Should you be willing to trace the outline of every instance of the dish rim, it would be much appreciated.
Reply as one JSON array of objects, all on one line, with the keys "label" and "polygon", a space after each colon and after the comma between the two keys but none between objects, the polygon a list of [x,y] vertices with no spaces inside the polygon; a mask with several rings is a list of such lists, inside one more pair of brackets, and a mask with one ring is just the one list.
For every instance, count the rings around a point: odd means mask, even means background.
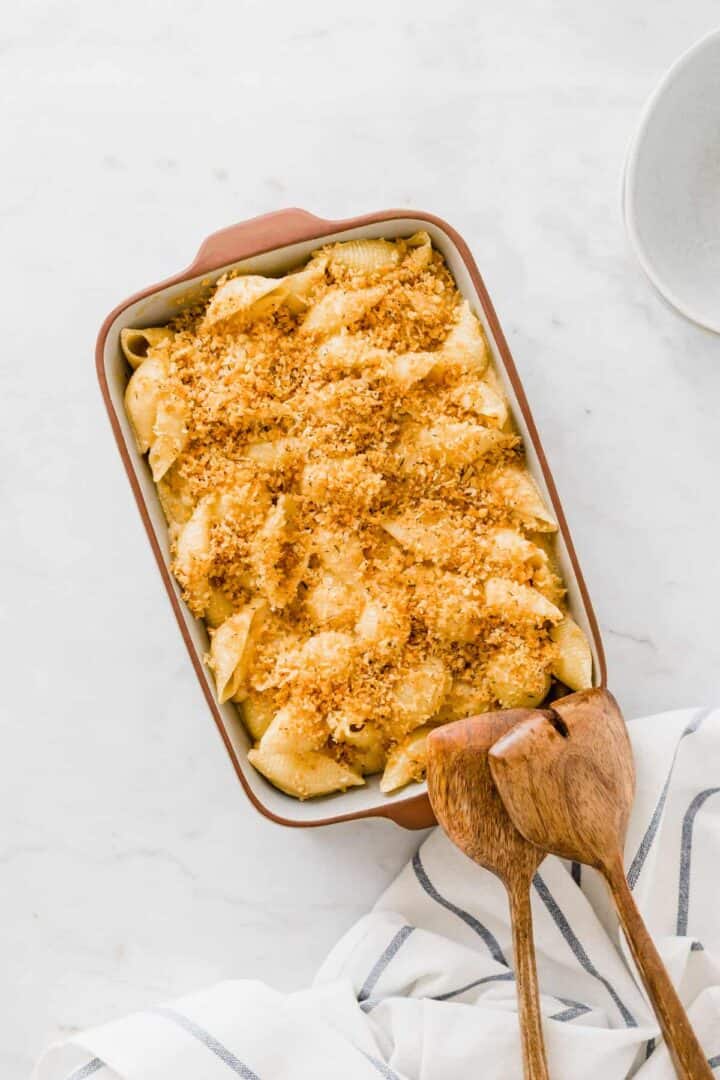
[{"label": "dish rim", "polygon": [[460,234],[443,219],[421,210],[389,209],[339,220],[322,219],[300,208],[286,208],[246,220],[213,233],[203,241],[194,260],[183,271],[138,291],[114,307],[103,322],[98,335],[95,353],[97,378],[117,447],[163,582],[198,681],[234,769],[249,800],[258,812],[277,824],[292,827],[317,827],[370,817],[386,818],[407,829],[425,828],[435,824],[427,792],[392,799],[360,810],[333,813],[315,820],[300,820],[278,814],[265,805],[248,784],[225,726],[224,720],[204,675],[202,660],[188,631],[181,606],[154,529],[146,500],[134,469],[120,421],[112,401],[105,360],[105,341],[116,320],[127,308],[170,287],[228,267],[237,262],[263,255],[296,244],[326,240],[339,233],[399,219],[428,223],[446,235],[457,250],[465,266],[497,347],[498,361],[502,363],[524,419],[538,465],[546,485],[589,626],[597,660],[596,685],[606,686],[606,663],[600,631],[551,470],[516,367],[491,300],[470,249]]}]

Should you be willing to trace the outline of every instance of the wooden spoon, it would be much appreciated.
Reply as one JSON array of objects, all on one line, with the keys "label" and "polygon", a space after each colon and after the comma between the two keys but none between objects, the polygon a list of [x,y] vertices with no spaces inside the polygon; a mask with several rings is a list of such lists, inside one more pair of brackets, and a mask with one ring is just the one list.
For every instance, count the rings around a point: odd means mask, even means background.
[{"label": "wooden spoon", "polygon": [[548,710],[524,710],[524,717],[494,745],[489,755],[489,768],[507,810],[517,828],[532,843],[559,856],[595,867],[607,880],[636,965],[653,1006],[678,1075],[689,1080],[711,1080],[712,1072],[686,1013],[634,901],[625,876],[622,854],[635,785],[632,751],[623,717],[612,695],[604,689],[578,692],[553,703]]},{"label": "wooden spoon", "polygon": [[506,887],[509,896],[525,1080],[547,1080],[548,1074],[541,1023],[530,902],[530,883],[545,854],[522,837],[509,818],[492,780],[488,765],[488,752],[495,741],[508,731],[520,716],[526,715],[527,710],[508,710],[454,722],[432,731],[427,740],[427,777],[429,797],[438,821],[458,848],[476,862],[497,875]]}]

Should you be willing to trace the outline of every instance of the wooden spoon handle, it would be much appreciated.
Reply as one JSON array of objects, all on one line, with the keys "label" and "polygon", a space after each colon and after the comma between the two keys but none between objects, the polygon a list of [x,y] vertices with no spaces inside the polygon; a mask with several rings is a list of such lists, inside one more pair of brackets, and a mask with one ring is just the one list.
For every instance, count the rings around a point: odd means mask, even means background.
[{"label": "wooden spoon handle", "polygon": [[525,1080],[548,1080],[549,1076],[542,1029],[530,900],[530,881],[524,880],[508,884],[513,940],[513,944]]},{"label": "wooden spoon handle", "polygon": [[619,858],[616,864],[605,873],[629,947],[655,1012],[678,1076],[686,1080],[712,1080],[713,1074],[702,1048],[660,956],[636,905],[626,879],[622,864]]}]

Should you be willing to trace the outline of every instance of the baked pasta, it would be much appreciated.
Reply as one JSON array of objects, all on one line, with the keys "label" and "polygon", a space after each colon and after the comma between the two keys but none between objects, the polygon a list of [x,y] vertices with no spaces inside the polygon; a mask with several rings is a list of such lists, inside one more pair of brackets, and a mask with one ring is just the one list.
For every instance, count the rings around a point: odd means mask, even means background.
[{"label": "baked pasta", "polygon": [[220,279],[206,302],[165,327],[122,330],[121,347],[133,370],[124,399],[140,452],[147,455],[170,530],[173,572],[191,611],[208,625],[210,665],[220,701],[236,702],[254,746],[248,758],[275,786],[304,799],[364,784],[366,776],[381,773],[381,791],[391,792],[424,775],[426,735],[434,726],[493,708],[540,704],[555,680],[576,691],[591,684],[591,655],[585,636],[566,611],[564,588],[553,557],[554,521],[524,463],[523,450],[479,322],[425,232],[400,240],[354,240],[320,248],[302,268],[280,279],[230,273]]}]

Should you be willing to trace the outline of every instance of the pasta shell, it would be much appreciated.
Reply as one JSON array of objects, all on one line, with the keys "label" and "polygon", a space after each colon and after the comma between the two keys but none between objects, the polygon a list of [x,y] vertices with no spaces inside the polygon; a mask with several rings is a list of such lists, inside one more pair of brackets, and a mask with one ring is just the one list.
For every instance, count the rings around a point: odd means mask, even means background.
[{"label": "pasta shell", "polygon": [[364,750],[383,745],[384,739],[381,727],[367,716],[367,710],[363,711],[358,702],[350,702],[344,707],[328,714],[327,721],[328,727],[335,742],[340,743]]},{"label": "pasta shell", "polygon": [[191,516],[194,508],[189,484],[185,479],[178,475],[177,470],[170,469],[158,484],[158,493],[163,511],[170,526],[177,528],[185,524]]},{"label": "pasta shell", "polygon": [[216,328],[221,324],[230,320],[256,318],[268,313],[281,303],[279,292],[281,280],[255,275],[242,275],[225,281],[218,286],[208,307],[203,322],[204,328]]},{"label": "pasta shell", "polygon": [[301,532],[296,500],[291,495],[281,494],[276,504],[268,513],[262,526],[250,543],[249,563],[257,576],[258,585],[274,609],[283,608],[293,599],[306,568],[310,553],[308,540]]},{"label": "pasta shell", "polygon": [[323,631],[308,638],[296,652],[291,661],[299,672],[310,672],[313,679],[326,680],[342,680],[348,677],[352,669],[355,651],[355,642],[350,634],[331,630]]},{"label": "pasta shell", "polygon": [[437,354],[430,352],[410,352],[387,358],[387,367],[391,377],[403,387],[407,389],[415,383],[424,379],[432,370],[438,359]]},{"label": "pasta shell", "polygon": [[210,627],[216,628],[228,619],[233,613],[234,609],[233,604],[229,597],[218,588],[211,588],[208,602],[205,614],[205,618]]},{"label": "pasta shell", "polygon": [[163,396],[159,402],[154,427],[154,437],[149,456],[149,461],[154,481],[159,482],[181,453],[187,441],[187,408],[185,402],[175,397]]},{"label": "pasta shell", "polygon": [[205,328],[216,327],[226,321],[252,321],[267,315],[283,304],[296,314],[307,307],[311,293],[323,279],[327,260],[315,259],[302,270],[279,279],[253,275],[241,275],[222,282],[218,287],[208,307],[203,323]]},{"label": "pasta shell", "polygon": [[270,722],[261,739],[259,749],[264,753],[275,753],[315,751],[320,750],[327,741],[328,729],[317,712],[311,706],[299,704],[291,701],[278,711]]},{"label": "pasta shell", "polygon": [[308,751],[301,753],[283,753],[267,751],[258,748],[249,751],[248,756],[250,763],[274,785],[286,793],[303,799],[345,790],[350,787],[365,785],[362,776],[348,766],[319,751]]},{"label": "pasta shell", "polygon": [[386,754],[382,742],[376,742],[365,747],[353,747],[350,752],[350,757],[353,767],[358,769],[363,776],[377,774],[383,770],[386,760]]},{"label": "pasta shell", "polygon": [[246,681],[256,639],[260,631],[267,606],[263,601],[253,601],[227,620],[213,633],[209,658],[209,665],[214,674],[219,698],[221,704],[231,698],[241,700],[247,688]]},{"label": "pasta shell", "polygon": [[488,610],[513,619],[559,622],[563,619],[562,612],[541,593],[530,586],[517,583],[513,581],[495,577],[487,580],[485,587],[485,603]]},{"label": "pasta shell", "polygon": [[380,783],[380,790],[384,793],[389,793],[397,790],[413,780],[418,781],[424,777],[427,759],[427,737],[433,729],[433,725],[426,725],[417,729],[394,748],[388,756],[384,771]]},{"label": "pasta shell", "polygon": [[367,274],[388,269],[398,264],[400,260],[400,255],[397,245],[382,239],[359,239],[344,242],[333,246],[329,249],[331,265],[341,266],[356,273]]},{"label": "pasta shell", "polygon": [[242,718],[245,726],[252,739],[256,741],[260,740],[277,711],[275,691],[271,690],[260,692],[250,690],[242,703]]},{"label": "pasta shell", "polygon": [[557,523],[547,508],[535,482],[525,468],[514,466],[509,466],[499,472],[493,485],[505,505],[509,507],[516,519],[528,529],[538,532],[557,532]]},{"label": "pasta shell", "polygon": [[342,580],[350,582],[358,582],[365,559],[362,545],[357,537],[351,533],[329,529],[320,529],[314,536],[314,550],[323,566]]},{"label": "pasta shell", "polygon": [[347,290],[336,288],[326,293],[310,310],[301,327],[301,332],[317,334],[328,337],[360,320],[370,308],[379,302],[386,291],[381,285],[363,289]]},{"label": "pasta shell", "polygon": [[461,574],[440,570],[435,566],[419,563],[406,569],[404,577],[413,590],[413,616],[422,621],[432,636],[442,641],[467,643],[476,639],[479,632],[479,617],[481,610],[481,597],[477,583]]},{"label": "pasta shell", "polygon": [[393,710],[398,720],[406,730],[412,730],[435,714],[440,708],[450,685],[450,677],[441,660],[435,657],[431,657],[417,665],[402,676],[393,688],[392,695]]},{"label": "pasta shell", "polygon": [[197,505],[189,519],[178,533],[173,569],[174,574],[182,586],[186,600],[194,614],[202,616],[208,607],[210,596],[208,577],[210,558],[210,530],[216,499],[212,496],[204,499]]},{"label": "pasta shell", "polygon": [[212,506],[215,500],[212,496],[199,503],[180,534],[177,545],[174,570],[183,574],[188,573],[190,560],[207,557],[209,550],[209,534]]},{"label": "pasta shell", "polygon": [[275,439],[260,441],[248,444],[244,452],[246,457],[265,468],[280,468],[290,460],[300,447],[300,441],[292,437],[280,437]]},{"label": "pasta shell", "polygon": [[500,429],[505,427],[509,415],[507,403],[499,393],[485,382],[470,378],[452,391],[451,398],[460,408],[479,417],[489,426]]},{"label": "pasta shell", "polygon": [[432,257],[432,247],[430,238],[427,232],[421,231],[412,235],[407,241],[407,246],[410,250],[404,265],[409,269],[416,272],[420,272],[428,266]]},{"label": "pasta shell", "polygon": [[303,270],[289,275],[283,279],[279,287],[279,294],[284,304],[295,314],[302,312],[308,305],[311,294],[324,278],[327,259],[323,258],[316,258]]},{"label": "pasta shell", "polygon": [[489,558],[495,563],[512,568],[521,568],[527,574],[548,565],[548,556],[546,552],[516,531],[506,528],[498,528],[487,534],[487,549]]},{"label": "pasta shell", "polygon": [[373,649],[382,655],[392,654],[404,645],[410,635],[410,619],[397,604],[383,603],[378,600],[370,600],[365,605],[355,626],[355,632],[365,648]]},{"label": "pasta shell", "polygon": [[502,432],[467,421],[441,419],[430,427],[419,425],[409,425],[400,441],[399,450],[405,465],[412,468],[420,462],[460,467],[473,463],[508,442],[508,437]]},{"label": "pasta shell", "polygon": [[166,376],[165,363],[158,357],[154,356],[146,360],[133,374],[128,382],[125,394],[125,408],[134,431],[139,452],[143,454],[149,450],[155,438],[154,429]]},{"label": "pasta shell", "polygon": [[492,707],[493,701],[487,690],[486,686],[476,686],[466,680],[460,679],[455,679],[438,717],[443,722],[464,718],[489,711]]},{"label": "pasta shell", "polygon": [[488,351],[480,322],[471,310],[467,300],[462,300],[457,319],[439,350],[444,363],[461,366],[465,370],[472,371],[477,375],[482,375],[488,364]]},{"label": "pasta shell", "polygon": [[316,627],[338,629],[352,624],[363,601],[363,593],[361,587],[351,582],[342,580],[328,570],[322,573],[318,582],[307,589],[304,598],[304,607]]},{"label": "pasta shell", "polygon": [[533,663],[533,658],[527,647],[522,645],[518,648],[500,650],[490,660],[487,667],[488,686],[494,700],[503,708],[511,708],[522,707],[531,708],[539,706],[545,699],[550,688],[550,673],[538,663]]},{"label": "pasta shell", "polygon": [[562,682],[572,690],[577,691],[590,688],[592,684],[592,656],[587,638],[581,629],[570,616],[567,616],[551,630],[551,636],[558,648],[558,655],[552,667],[552,673]]},{"label": "pasta shell", "polygon": [[382,476],[371,468],[361,455],[350,456],[311,462],[304,467],[301,480],[301,492],[320,506],[333,502],[369,507],[383,491],[385,484]]},{"label": "pasta shell", "polygon": [[429,511],[419,514],[408,511],[399,516],[383,518],[380,523],[383,529],[402,547],[413,553],[419,560],[443,563],[452,559],[453,549],[467,539],[468,534],[447,521],[446,517],[434,511]]},{"label": "pasta shell", "polygon": [[134,370],[146,360],[151,349],[164,342],[169,341],[175,336],[168,327],[153,328],[137,329],[126,328],[120,331],[120,343],[123,354]]}]

